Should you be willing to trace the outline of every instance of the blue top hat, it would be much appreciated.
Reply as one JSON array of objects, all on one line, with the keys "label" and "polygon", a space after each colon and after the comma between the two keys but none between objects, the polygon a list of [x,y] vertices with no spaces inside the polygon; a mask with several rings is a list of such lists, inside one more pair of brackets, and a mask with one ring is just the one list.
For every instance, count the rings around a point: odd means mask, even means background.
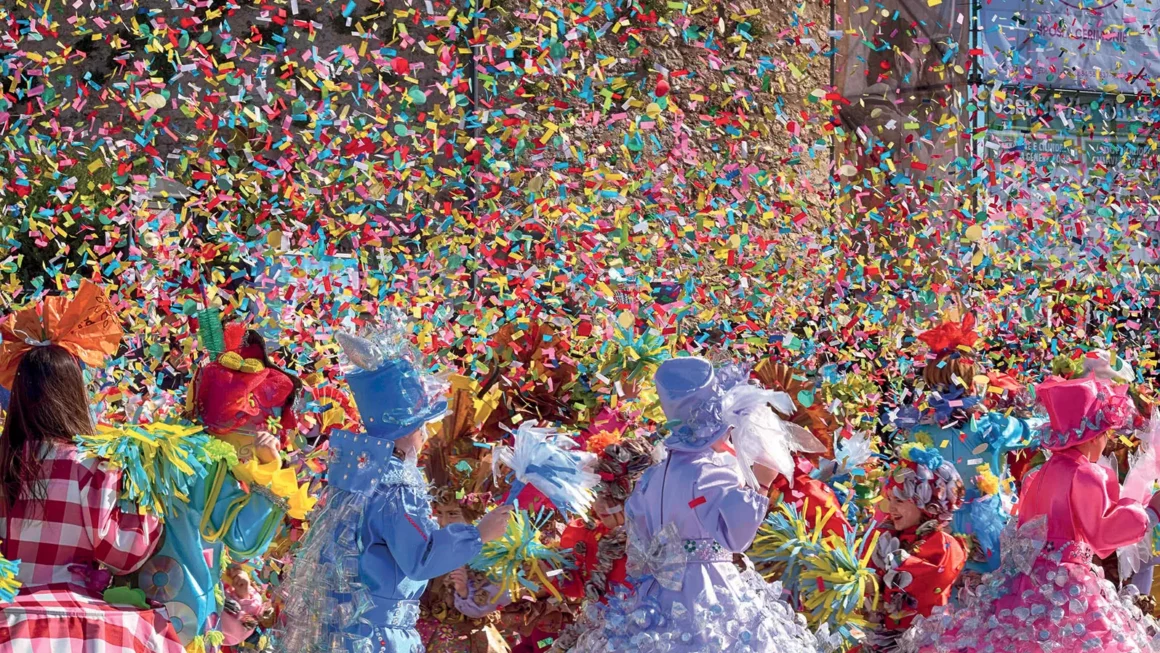
[{"label": "blue top hat", "polygon": [[695,452],[704,450],[722,438],[728,431],[728,426],[721,417],[721,402],[728,390],[748,381],[749,370],[739,365],[726,365],[715,369],[709,361],[695,356],[665,360],[657,369],[654,379],[661,404],[666,416],[671,434],[664,442],[666,448],[677,451]]},{"label": "blue top hat", "polygon": [[411,433],[426,423],[439,419],[447,412],[448,404],[444,390],[436,379],[413,363],[417,356],[400,336],[394,332],[376,334],[372,340],[339,332],[336,337],[343,351],[356,368],[345,376],[351,390],[368,436],[386,441],[394,441]]},{"label": "blue top hat", "polygon": [[367,434],[372,437],[392,441],[411,433],[424,424],[440,418],[447,413],[448,401],[434,388],[430,388],[424,376],[409,360],[401,359],[385,360],[378,369],[348,374],[346,380],[352,392]]}]

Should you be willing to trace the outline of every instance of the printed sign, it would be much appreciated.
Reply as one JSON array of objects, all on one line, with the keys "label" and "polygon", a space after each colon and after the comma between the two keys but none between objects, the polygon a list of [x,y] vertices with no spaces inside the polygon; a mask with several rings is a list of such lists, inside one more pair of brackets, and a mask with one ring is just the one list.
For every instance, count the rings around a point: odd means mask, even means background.
[{"label": "printed sign", "polygon": [[1160,77],[1160,35],[1156,26],[1160,19],[1160,0],[990,0],[981,4],[978,13],[981,50],[981,73],[985,79],[1006,85],[1039,86],[1051,89],[1082,90],[1127,93],[1147,92],[1149,81]]}]

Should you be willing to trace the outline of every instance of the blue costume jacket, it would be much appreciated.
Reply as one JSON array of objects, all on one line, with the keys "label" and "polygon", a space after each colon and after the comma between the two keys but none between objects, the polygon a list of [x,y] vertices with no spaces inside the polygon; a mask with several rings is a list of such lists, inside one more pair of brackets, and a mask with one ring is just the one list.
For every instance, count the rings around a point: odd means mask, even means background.
[{"label": "blue costume jacket", "polygon": [[1006,473],[1006,457],[1009,452],[1025,448],[1033,444],[1038,421],[1011,417],[998,413],[987,412],[973,415],[966,423],[954,428],[924,423],[911,427],[909,436],[912,441],[929,438],[931,445],[955,466],[963,482],[965,490],[964,503],[954,515],[953,530],[956,534],[973,536],[982,551],[973,551],[965,570],[985,573],[997,569],[1000,559],[1000,535],[1010,515],[1009,506],[1014,500],[1013,495],[1007,493],[1001,481],[999,493],[988,493],[979,487],[980,466],[985,465],[995,477],[1002,481]]},{"label": "blue costume jacket", "polygon": [[234,559],[241,561],[263,554],[278,531],[285,512],[273,496],[258,488],[247,494],[222,462],[218,462],[208,475],[199,479],[191,492],[189,503],[177,502],[176,514],[166,518],[164,543],[136,575],[136,582],[149,599],[163,603],[179,638],[185,646],[215,624],[219,608],[214,588],[220,583],[223,547],[227,547]]},{"label": "blue costume jacket", "polygon": [[366,653],[413,653],[424,649],[415,626],[419,616],[419,600],[430,580],[467,564],[483,548],[477,527],[458,523],[442,529],[434,522],[426,478],[416,465],[393,456],[393,443],[364,435],[339,432],[331,435],[332,463],[328,473],[328,486],[288,582],[287,603],[288,627],[278,650]]}]

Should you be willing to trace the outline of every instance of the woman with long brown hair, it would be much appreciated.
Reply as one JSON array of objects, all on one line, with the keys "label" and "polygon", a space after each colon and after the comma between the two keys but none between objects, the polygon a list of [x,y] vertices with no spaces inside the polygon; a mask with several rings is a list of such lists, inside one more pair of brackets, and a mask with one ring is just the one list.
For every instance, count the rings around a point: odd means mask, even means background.
[{"label": "woman with long brown hair", "polygon": [[116,351],[122,332],[101,290],[85,282],[71,300],[53,296],[0,322],[0,384],[10,388],[11,395],[0,441],[0,550],[9,560],[21,560],[18,578],[24,586],[13,601],[0,607],[0,652],[59,651],[139,651],[178,653],[183,650],[166,618],[159,612],[109,605],[103,598],[109,574],[128,574],[143,564],[160,540],[161,528],[157,518],[121,505],[121,474],[97,458],[79,456],[73,437],[94,431],[80,361],[97,366]]}]

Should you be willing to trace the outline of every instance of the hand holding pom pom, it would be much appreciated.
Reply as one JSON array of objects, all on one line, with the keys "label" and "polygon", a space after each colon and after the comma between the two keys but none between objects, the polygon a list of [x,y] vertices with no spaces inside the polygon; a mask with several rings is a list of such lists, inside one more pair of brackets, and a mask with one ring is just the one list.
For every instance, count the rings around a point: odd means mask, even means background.
[{"label": "hand holding pom pom", "polygon": [[[505,506],[492,511],[482,518],[479,524],[482,533],[485,519],[493,518],[496,525],[505,528],[496,538],[486,541],[480,553],[470,564],[471,568],[485,572],[490,580],[497,584],[500,595],[506,592],[512,595],[521,587],[534,592],[544,585],[557,599],[561,598],[557,590],[548,580],[544,565],[559,568],[566,564],[562,554],[544,544],[540,536],[540,529],[547,520],[547,514],[542,512],[534,518],[523,511],[513,513]],[[499,513],[503,518],[492,517]]]},{"label": "hand holding pom pom", "polygon": [[513,510],[512,506],[508,505],[503,505],[493,510],[482,517],[477,526],[480,532],[480,536],[483,543],[487,543],[495,540],[503,536],[507,529]]}]

